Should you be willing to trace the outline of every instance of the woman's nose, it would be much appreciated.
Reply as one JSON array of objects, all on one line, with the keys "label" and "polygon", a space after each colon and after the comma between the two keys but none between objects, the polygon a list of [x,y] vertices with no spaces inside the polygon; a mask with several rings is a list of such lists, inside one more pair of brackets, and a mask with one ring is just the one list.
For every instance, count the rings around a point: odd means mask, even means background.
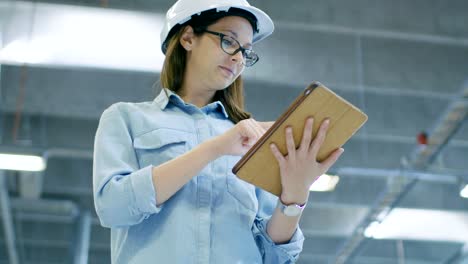
[{"label": "woman's nose", "polygon": [[244,58],[242,52],[243,51],[238,51],[236,54],[232,55],[232,60],[239,63],[243,63],[244,62]]}]

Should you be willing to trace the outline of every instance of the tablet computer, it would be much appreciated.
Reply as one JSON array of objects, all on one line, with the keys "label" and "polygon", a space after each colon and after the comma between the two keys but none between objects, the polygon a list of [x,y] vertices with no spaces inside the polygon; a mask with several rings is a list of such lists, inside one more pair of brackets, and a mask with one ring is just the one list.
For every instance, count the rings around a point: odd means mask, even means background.
[{"label": "tablet computer", "polygon": [[293,129],[295,145],[299,146],[304,129],[306,119],[309,117],[314,117],[313,131],[313,135],[316,135],[321,124],[324,119],[329,118],[330,122],[326,138],[317,156],[317,161],[322,161],[327,157],[335,150],[345,144],[346,141],[358,131],[368,119],[367,115],[359,109],[344,99],[339,96],[319,82],[312,82],[293,102],[288,108],[243,157],[233,167],[232,172],[241,179],[265,190],[279,197],[282,191],[279,166],[277,161],[269,147],[270,143],[275,143],[283,155],[287,154],[287,150],[285,138],[285,128],[290,125]]}]

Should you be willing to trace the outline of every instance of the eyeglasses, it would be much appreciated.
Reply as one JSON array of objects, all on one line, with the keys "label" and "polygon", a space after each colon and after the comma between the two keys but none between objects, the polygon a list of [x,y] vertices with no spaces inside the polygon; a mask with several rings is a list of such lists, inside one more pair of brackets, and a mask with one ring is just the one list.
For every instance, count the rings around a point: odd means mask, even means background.
[{"label": "eyeglasses", "polygon": [[242,52],[243,58],[243,63],[246,67],[250,67],[254,65],[259,59],[258,55],[251,49],[247,49],[242,47],[238,41],[234,38],[225,34],[217,32],[215,32],[207,30],[203,30],[204,32],[212,34],[220,37],[220,45],[223,51],[228,54],[230,55],[234,55],[240,51]]}]

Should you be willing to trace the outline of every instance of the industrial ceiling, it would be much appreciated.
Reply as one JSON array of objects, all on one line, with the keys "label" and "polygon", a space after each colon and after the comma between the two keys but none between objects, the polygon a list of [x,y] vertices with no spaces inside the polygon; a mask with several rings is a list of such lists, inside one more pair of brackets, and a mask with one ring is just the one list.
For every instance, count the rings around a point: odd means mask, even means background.
[{"label": "industrial ceiling", "polygon": [[[275,120],[307,84],[314,80],[321,82],[369,114],[369,121],[345,146],[345,154],[330,171],[341,178],[334,191],[312,192],[301,223],[306,239],[299,263],[405,264],[468,263],[468,200],[460,197],[460,190],[468,181],[468,4],[465,0],[328,1],[318,0],[273,1],[251,0],[250,3],[266,11],[276,24],[275,33],[255,47],[261,58],[254,68],[245,70],[246,107],[257,120]],[[174,1],[164,0],[67,0],[23,2],[0,0],[0,151],[9,150],[20,153],[40,153],[47,158],[47,169],[42,172],[0,171],[1,195],[0,263],[110,263],[110,231],[100,226],[94,210],[92,190],[92,161],[94,136],[101,113],[112,104],[119,101],[136,102],[153,100],[160,88],[158,82],[162,56],[158,42],[161,18]],[[76,24],[65,23],[72,14],[77,14]],[[422,133],[428,134],[428,144],[420,144]],[[47,55],[33,53],[48,50]],[[379,230],[370,233],[372,225]]]}]

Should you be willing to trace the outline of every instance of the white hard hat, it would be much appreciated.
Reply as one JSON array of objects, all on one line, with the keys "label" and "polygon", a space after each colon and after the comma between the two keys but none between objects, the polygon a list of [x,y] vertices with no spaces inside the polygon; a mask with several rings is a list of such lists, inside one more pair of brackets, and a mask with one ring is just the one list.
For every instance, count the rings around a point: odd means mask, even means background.
[{"label": "white hard hat", "polygon": [[244,10],[252,14],[257,20],[257,26],[258,32],[254,32],[253,43],[255,43],[269,36],[274,31],[274,25],[272,20],[266,13],[259,9],[250,5],[246,0],[196,0],[198,1],[190,0],[179,0],[167,11],[165,22],[161,34],[161,48],[164,54],[165,52],[165,46],[169,33],[174,26],[183,24],[191,19],[193,15],[199,15],[204,11],[215,9],[218,12],[223,11],[227,11],[231,8],[236,8]]}]

